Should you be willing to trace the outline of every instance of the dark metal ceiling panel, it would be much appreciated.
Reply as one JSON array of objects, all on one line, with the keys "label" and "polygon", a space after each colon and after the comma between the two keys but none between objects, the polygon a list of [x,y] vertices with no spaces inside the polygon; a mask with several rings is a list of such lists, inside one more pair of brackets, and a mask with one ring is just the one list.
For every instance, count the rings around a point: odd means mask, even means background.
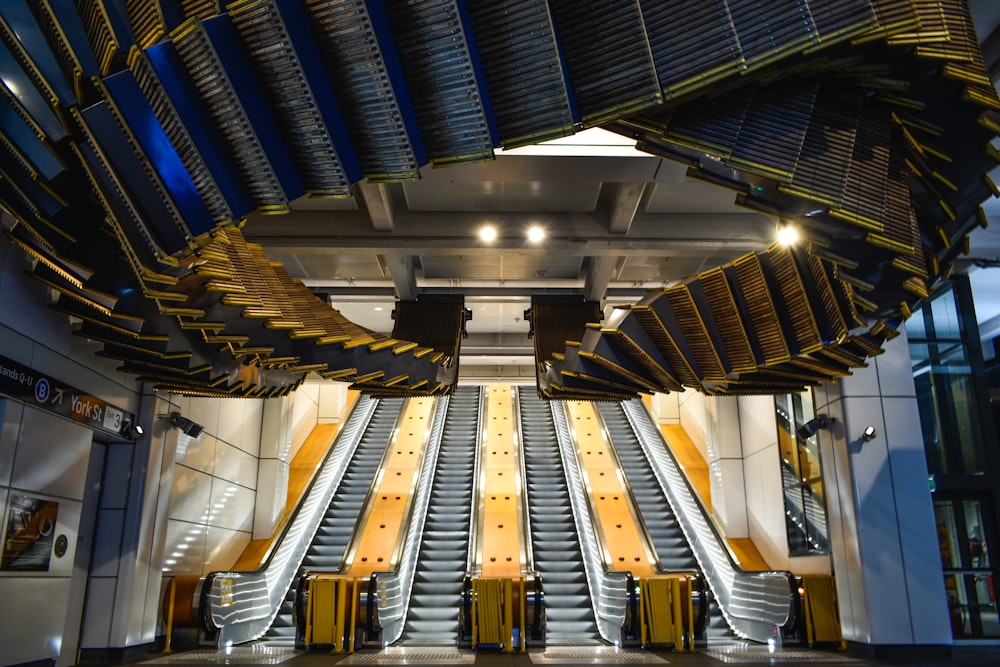
[{"label": "dark metal ceiling panel", "polygon": [[426,160],[421,135],[412,111],[409,92],[387,22],[380,12],[380,3],[366,3],[361,0],[308,0],[305,4],[311,18],[311,25],[327,72],[345,118],[347,129],[353,141],[363,173],[370,181],[390,181],[411,180],[419,177],[419,168]]},{"label": "dark metal ceiling panel", "polygon": [[[646,109],[661,101],[661,92],[646,36],[642,14],[636,1],[610,3],[597,0],[553,0],[550,4],[570,81],[583,124],[589,126]],[[609,62],[616,62],[614,70],[607,67]]]},{"label": "dark metal ceiling panel", "polygon": [[[284,141],[289,147],[306,191],[312,196],[335,197],[349,197],[351,183],[362,177],[352,145],[343,130],[343,120],[310,35],[306,16],[299,6],[291,3],[283,5],[283,9],[274,1],[250,0],[231,4],[230,13],[253,62],[256,78],[260,81],[278,121]],[[339,141],[335,141],[330,128],[335,128]]]},{"label": "dark metal ceiling panel", "polygon": [[547,3],[543,0],[469,0],[469,9],[501,144],[506,148],[543,141],[573,133],[573,123],[578,119],[574,114],[574,104],[570,97]]}]

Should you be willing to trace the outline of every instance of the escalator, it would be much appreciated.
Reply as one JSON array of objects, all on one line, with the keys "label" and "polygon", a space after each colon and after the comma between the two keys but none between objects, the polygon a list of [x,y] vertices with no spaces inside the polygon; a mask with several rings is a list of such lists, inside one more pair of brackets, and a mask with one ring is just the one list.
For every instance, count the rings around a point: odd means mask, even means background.
[{"label": "escalator", "polygon": [[[664,571],[700,571],[697,561],[663,491],[620,403],[599,403],[598,408],[642,518]],[[707,634],[709,640],[732,639],[734,635],[723,617],[714,596],[710,601]]]},{"label": "escalator", "polygon": [[530,517],[531,539],[535,570],[540,574],[545,594],[546,626],[545,645],[582,645],[602,643],[595,617],[566,477],[560,455],[558,441],[549,403],[541,401],[532,390],[519,390],[520,425]]},{"label": "escalator", "polygon": [[456,389],[449,400],[419,555],[416,565],[406,621],[401,640],[406,645],[425,645],[454,646],[459,636],[459,615],[463,581],[467,570],[477,437],[480,414],[480,387],[462,387]]},{"label": "escalator", "polygon": [[[338,571],[359,517],[399,416],[403,399],[382,399],[375,410],[313,539],[300,567],[298,575],[292,581],[297,582],[306,571]],[[296,632],[293,615],[296,587],[294,582],[283,600],[279,613],[262,639],[290,645],[294,643]]]}]

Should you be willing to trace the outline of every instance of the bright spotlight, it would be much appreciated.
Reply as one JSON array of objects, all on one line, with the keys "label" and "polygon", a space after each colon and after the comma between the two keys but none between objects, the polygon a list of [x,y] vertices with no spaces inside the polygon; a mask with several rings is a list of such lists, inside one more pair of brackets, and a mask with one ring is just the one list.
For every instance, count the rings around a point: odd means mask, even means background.
[{"label": "bright spotlight", "polygon": [[797,230],[793,227],[785,225],[778,228],[777,235],[777,240],[784,245],[794,245],[798,240],[799,236]]},{"label": "bright spotlight", "polygon": [[489,243],[495,241],[497,237],[497,233],[496,229],[492,226],[486,225],[480,229],[479,234],[479,238],[483,241]]},{"label": "bright spotlight", "polygon": [[537,226],[532,226],[527,232],[527,237],[530,243],[538,243],[545,239],[545,232],[541,227]]}]

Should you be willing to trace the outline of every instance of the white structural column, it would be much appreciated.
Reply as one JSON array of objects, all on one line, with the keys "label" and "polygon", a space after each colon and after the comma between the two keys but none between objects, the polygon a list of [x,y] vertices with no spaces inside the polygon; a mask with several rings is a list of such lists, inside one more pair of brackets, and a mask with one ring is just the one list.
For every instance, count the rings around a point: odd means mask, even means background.
[{"label": "white structural column", "polygon": [[[946,646],[952,643],[916,396],[905,334],[886,344],[884,354],[869,361],[869,366],[836,384],[823,387],[816,391],[816,412],[834,418],[831,429],[819,432],[834,562],[844,639],[867,647],[877,656],[917,646]],[[867,426],[874,426],[876,436],[867,442],[861,437]]]}]

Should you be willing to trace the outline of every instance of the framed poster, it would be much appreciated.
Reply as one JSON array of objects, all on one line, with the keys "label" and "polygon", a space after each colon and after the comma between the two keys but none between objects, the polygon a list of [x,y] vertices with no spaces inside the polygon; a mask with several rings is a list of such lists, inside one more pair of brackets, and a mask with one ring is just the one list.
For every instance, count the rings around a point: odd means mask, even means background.
[{"label": "framed poster", "polygon": [[9,498],[5,537],[0,556],[0,571],[24,571],[41,572],[49,570],[55,537],[58,508],[58,502],[11,493]]}]

